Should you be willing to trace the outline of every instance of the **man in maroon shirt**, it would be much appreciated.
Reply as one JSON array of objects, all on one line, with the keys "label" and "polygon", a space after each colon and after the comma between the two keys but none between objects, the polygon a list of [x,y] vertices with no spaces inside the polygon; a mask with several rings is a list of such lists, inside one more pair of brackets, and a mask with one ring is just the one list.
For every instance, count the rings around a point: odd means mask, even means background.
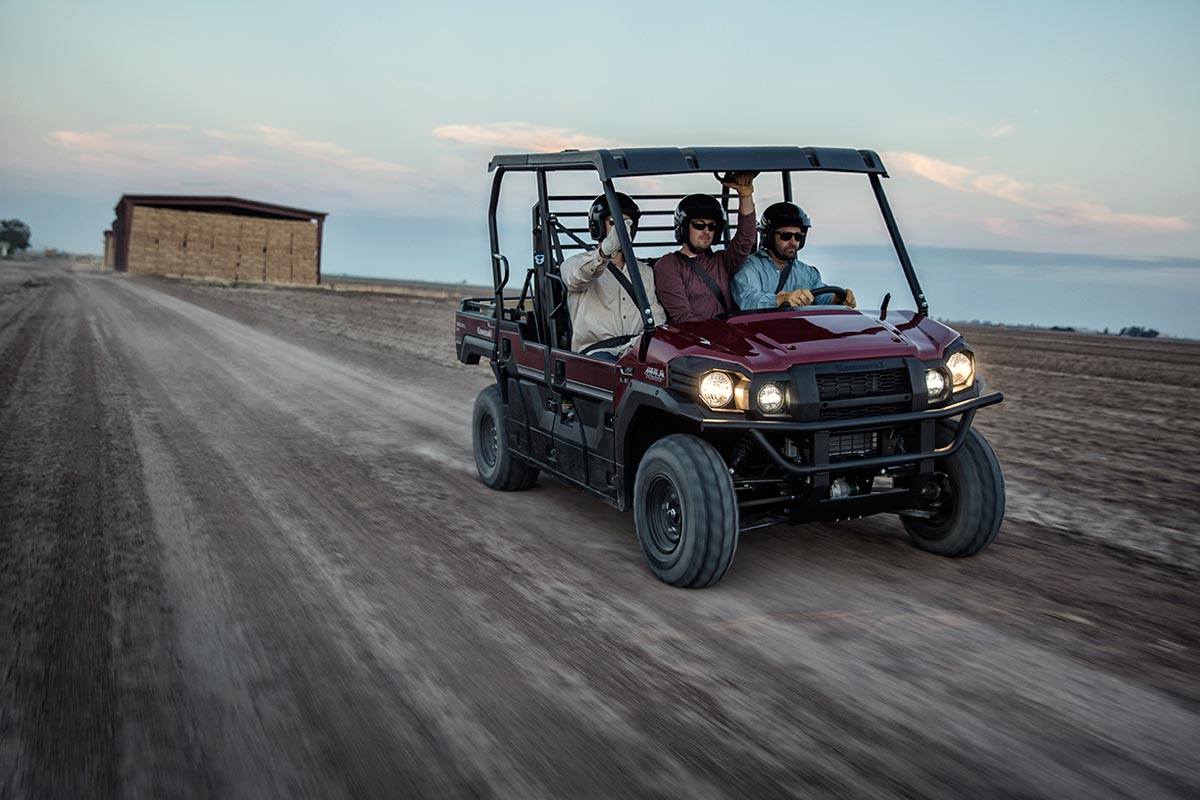
[{"label": "man in maroon shirt", "polygon": [[753,173],[743,172],[726,176],[722,183],[739,195],[737,230],[728,247],[716,253],[710,247],[725,225],[725,212],[720,202],[710,195],[700,194],[690,195],[681,200],[675,212],[675,239],[682,245],[680,250],[660,257],[654,268],[656,293],[671,323],[705,320],[736,309],[730,288],[731,279],[754,248],[756,237],[755,209],[753,199]]}]

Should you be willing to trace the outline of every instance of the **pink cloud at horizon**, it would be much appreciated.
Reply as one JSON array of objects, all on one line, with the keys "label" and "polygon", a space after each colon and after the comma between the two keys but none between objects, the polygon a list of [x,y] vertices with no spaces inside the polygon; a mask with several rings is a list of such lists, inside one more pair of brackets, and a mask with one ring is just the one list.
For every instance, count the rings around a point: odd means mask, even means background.
[{"label": "pink cloud at horizon", "polygon": [[[989,196],[1035,212],[1035,218],[1048,225],[1077,230],[1096,230],[1113,227],[1131,231],[1162,232],[1181,232],[1193,230],[1193,226],[1181,216],[1167,216],[1115,211],[1105,204],[1077,198],[1079,191],[1061,182],[1045,188],[1040,188],[1002,173],[981,174],[975,169],[914,152],[898,151],[882,153],[884,160],[899,172],[914,175],[954,191]],[[989,231],[1001,232],[1000,217],[987,217],[980,221]],[[1077,196],[1071,199],[1057,199],[1051,196],[1063,197]]]},{"label": "pink cloud at horizon", "polygon": [[590,149],[612,147],[612,143],[606,139],[581,133],[565,128],[544,126],[521,122],[504,122],[483,124],[449,124],[436,127],[432,131],[436,138],[458,144],[497,149],[511,148],[516,151],[533,152],[557,152],[567,149]]}]

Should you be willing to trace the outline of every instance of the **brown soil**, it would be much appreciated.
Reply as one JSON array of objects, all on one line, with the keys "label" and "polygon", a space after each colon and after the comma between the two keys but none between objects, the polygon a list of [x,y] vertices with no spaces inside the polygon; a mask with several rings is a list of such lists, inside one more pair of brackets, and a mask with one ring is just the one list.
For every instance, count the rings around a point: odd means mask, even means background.
[{"label": "brown soil", "polygon": [[1193,409],[1200,345],[980,329],[965,331],[1007,402],[978,416],[1007,473],[1010,511],[998,542],[975,559],[943,560],[910,548],[894,518],[776,529],[743,537],[731,574],[713,590],[682,592],[657,583],[642,566],[630,518],[551,480],[515,495],[487,491],[476,479],[469,446],[468,413],[488,370],[459,366],[452,353],[452,301],[394,296],[196,286],[26,265],[0,265],[0,764],[0,796],[501,796],[506,797],[621,796],[1192,797],[1200,793],[1200,619],[1193,472],[1200,449]]}]

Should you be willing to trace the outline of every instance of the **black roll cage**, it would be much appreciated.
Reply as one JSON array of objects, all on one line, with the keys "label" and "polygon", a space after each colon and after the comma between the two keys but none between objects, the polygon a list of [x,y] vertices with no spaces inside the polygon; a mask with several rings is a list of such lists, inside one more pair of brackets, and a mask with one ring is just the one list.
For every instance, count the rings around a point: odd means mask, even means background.
[{"label": "black roll cage", "polygon": [[[581,230],[562,225],[559,216],[580,216],[580,212],[551,213],[550,201],[592,200],[586,196],[548,194],[546,172],[591,170],[597,172],[610,208],[620,208],[613,182],[615,178],[698,173],[780,172],[785,201],[793,200],[791,173],[813,171],[854,173],[867,175],[919,313],[928,316],[928,305],[880,181],[889,174],[875,151],[838,148],[777,146],[769,147],[645,148],[568,150],[557,153],[496,155],[488,165],[494,174],[488,211],[488,222],[495,294],[495,316],[492,363],[498,364],[505,289],[510,277],[510,262],[500,253],[497,214],[502,181],[507,171],[536,173],[538,199],[534,208],[535,226],[534,264],[531,276],[535,282],[535,315],[547,333],[547,354],[559,336],[548,304],[553,296],[551,281],[560,279],[546,270],[546,264],[565,249],[580,249],[590,246],[574,235]],[[655,323],[639,269],[628,270],[634,301],[642,314],[643,332],[639,358],[643,360]],[[626,228],[619,224],[616,229],[626,264],[637,263],[634,246]],[[647,194],[640,199],[681,199],[683,195]],[[566,232],[577,242],[562,246],[557,233]],[[725,189],[719,196],[728,216],[729,190]],[[642,246],[675,245],[671,242],[642,242]],[[546,381],[550,383],[550,358],[546,358]],[[667,226],[647,226],[647,230],[668,230]],[[728,224],[724,234],[728,241]]]}]

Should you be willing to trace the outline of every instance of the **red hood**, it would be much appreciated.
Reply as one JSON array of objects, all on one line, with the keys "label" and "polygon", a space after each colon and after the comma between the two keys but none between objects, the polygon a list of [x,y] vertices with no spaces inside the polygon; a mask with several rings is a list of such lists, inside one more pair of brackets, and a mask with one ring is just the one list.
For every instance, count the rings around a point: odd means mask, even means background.
[{"label": "red hood", "polygon": [[839,307],[826,309],[811,308],[795,311],[737,315],[726,319],[661,326],[656,332],[649,356],[665,362],[678,355],[705,356],[739,363],[752,372],[782,371],[796,364],[897,357],[916,357],[924,360],[937,358],[959,334],[935,320],[906,311],[892,311],[886,321],[856,310]]}]

